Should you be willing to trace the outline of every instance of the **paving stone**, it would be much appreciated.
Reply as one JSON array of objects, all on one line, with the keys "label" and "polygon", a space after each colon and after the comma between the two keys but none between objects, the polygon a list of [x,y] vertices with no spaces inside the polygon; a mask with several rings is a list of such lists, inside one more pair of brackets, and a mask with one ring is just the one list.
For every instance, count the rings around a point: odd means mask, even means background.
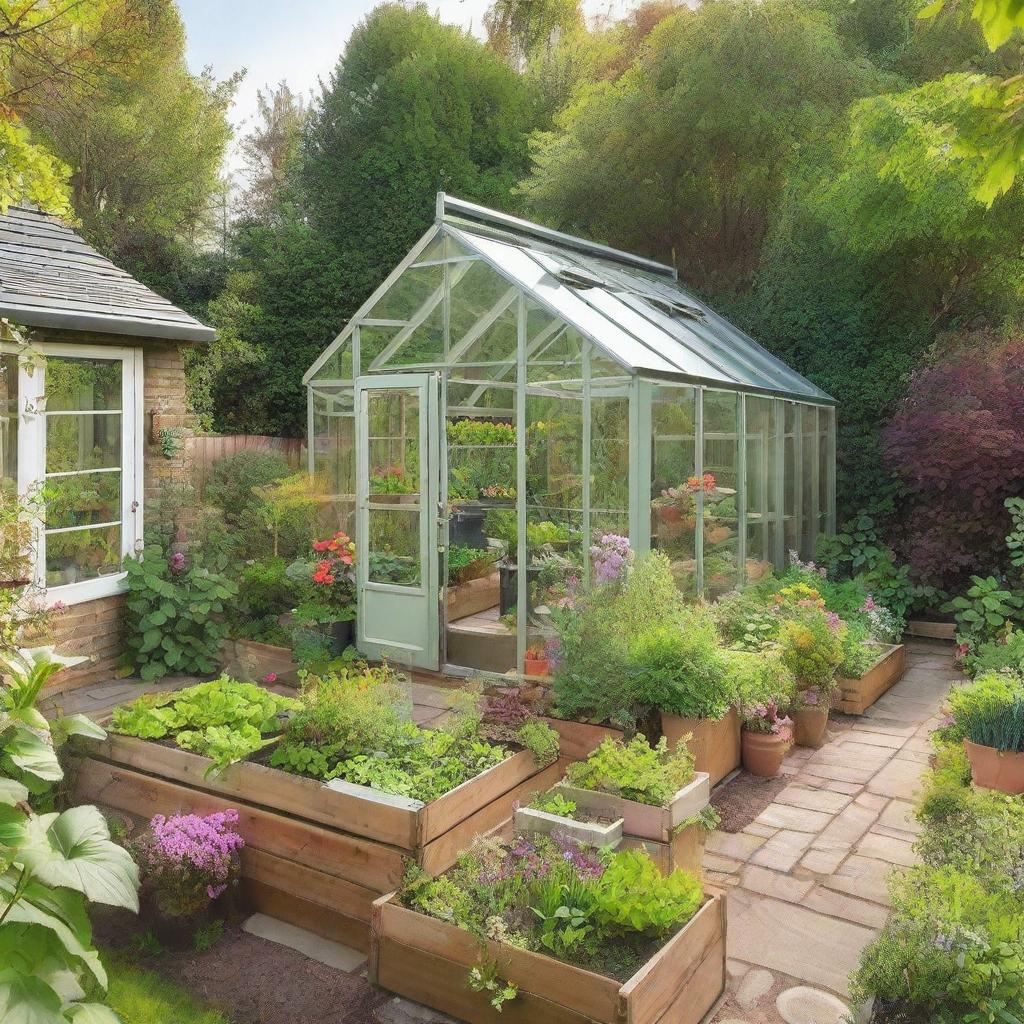
[{"label": "paving stone", "polygon": [[819,875],[831,875],[849,854],[849,850],[845,848],[831,849],[817,849],[811,848],[799,862],[799,867]]},{"label": "paving stone", "polygon": [[812,759],[812,763],[822,763],[843,764],[848,766],[877,769],[887,762],[892,755],[892,751],[887,748],[848,740],[820,749]]},{"label": "paving stone", "polygon": [[702,872],[704,879],[714,884],[724,888],[732,888],[739,885],[739,876],[734,874],[729,874],[708,869],[705,867]]},{"label": "paving stone", "polygon": [[797,778],[796,783],[800,785],[819,788],[844,795],[855,795],[863,790],[863,784],[810,776]]},{"label": "paving stone", "polygon": [[350,972],[361,966],[367,959],[363,953],[337,942],[322,937],[314,933],[258,912],[250,917],[243,923],[243,930],[264,939],[286,946],[314,960],[341,971]]},{"label": "paving stone", "polygon": [[893,759],[870,780],[867,787],[870,792],[885,796],[906,799],[912,796],[920,788],[922,771],[921,766],[911,762]]},{"label": "paving stone", "polygon": [[787,990],[780,994],[776,1002],[777,1009],[787,1024],[841,1024],[849,1018],[850,1008],[833,995],[819,990],[803,986],[798,986]]},{"label": "paving stone", "polygon": [[798,806],[793,806],[782,804],[772,804],[755,821],[775,828],[814,833],[818,833],[829,824],[833,816],[827,812],[811,810]]},{"label": "paving stone", "polygon": [[743,1009],[752,1009],[757,1006],[774,985],[775,979],[769,971],[762,969],[756,968],[750,970],[743,978],[736,990],[735,1001]]},{"label": "paving stone", "polygon": [[847,858],[833,874],[823,880],[822,884],[830,889],[868,900],[889,907],[888,880],[894,866],[886,862],[853,854]]},{"label": "paving stone", "polygon": [[742,868],[742,862],[733,858],[706,852],[703,859],[703,865],[705,869],[727,874],[735,874]]},{"label": "paving stone", "polygon": [[815,849],[850,851],[853,846],[868,830],[878,817],[878,810],[862,806],[855,801],[836,816],[827,828],[822,831],[812,844]]},{"label": "paving stone", "polygon": [[742,872],[740,882],[744,889],[794,903],[800,903],[815,884],[813,879],[800,879],[756,865],[749,865]]},{"label": "paving stone", "polygon": [[813,760],[803,766],[802,770],[805,775],[851,783],[865,784],[875,775],[875,769],[861,768],[822,762]]},{"label": "paving stone", "polygon": [[857,727],[859,731],[866,731],[878,734],[908,738],[912,737],[918,729],[918,725],[914,723],[887,722],[880,719],[870,719],[862,717]]},{"label": "paving stone", "polygon": [[775,834],[779,830],[754,822],[752,822],[743,828],[743,833],[764,838],[769,838]]},{"label": "paving stone", "polygon": [[784,872],[792,870],[811,843],[814,838],[813,834],[788,830],[784,830],[779,832],[758,849],[750,859],[750,863]]},{"label": "paving stone", "polygon": [[794,785],[786,788],[775,797],[775,803],[835,814],[842,810],[851,800],[850,796],[823,789],[813,788],[802,785]]},{"label": "paving stone", "polygon": [[866,792],[857,796],[854,801],[857,805],[874,811],[877,813],[883,810],[888,805],[889,801],[887,798],[870,792]]},{"label": "paving stone", "polygon": [[854,726],[847,735],[853,740],[859,744],[878,746],[895,750],[900,749],[904,742],[904,737],[870,732]]},{"label": "paving stone", "polygon": [[751,903],[734,915],[731,909],[728,933],[728,951],[730,956],[845,994],[850,973],[856,968],[861,951],[874,936],[874,930],[852,923],[838,920],[805,908],[766,897],[753,897]]},{"label": "paving stone", "polygon": [[838,918],[880,930],[884,925],[888,916],[888,910],[879,905],[819,886],[807,895],[801,904],[807,908]]},{"label": "paving stone", "polygon": [[741,979],[750,969],[750,965],[734,959],[727,959],[726,964],[726,970],[729,977],[733,979]]},{"label": "paving stone", "polygon": [[916,817],[914,804],[906,800],[892,799],[878,819],[878,824],[885,827],[914,835],[918,835],[921,831],[922,827]]},{"label": "paving stone", "polygon": [[734,833],[729,833],[716,830],[706,838],[706,852],[740,861],[746,861],[754,851],[764,844],[765,837],[747,834],[746,832]]},{"label": "paving stone", "polygon": [[454,1018],[442,1013],[400,997],[397,997],[374,1010],[375,1018],[381,1024],[459,1024]]},{"label": "paving stone", "polygon": [[911,750],[901,750],[895,753],[896,759],[915,763],[922,766],[928,765],[930,760],[930,755],[923,752]]},{"label": "paving stone", "polygon": [[883,835],[870,831],[860,842],[856,850],[859,855],[886,861],[892,864],[907,866],[913,865],[917,860],[912,843],[905,840]]}]

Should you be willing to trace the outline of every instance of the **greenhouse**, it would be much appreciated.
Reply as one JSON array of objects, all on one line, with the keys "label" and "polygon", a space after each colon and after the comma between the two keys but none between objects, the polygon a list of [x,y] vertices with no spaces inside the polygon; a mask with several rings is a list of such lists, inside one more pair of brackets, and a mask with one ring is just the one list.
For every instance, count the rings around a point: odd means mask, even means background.
[{"label": "greenhouse", "polygon": [[359,648],[422,669],[545,675],[553,615],[627,550],[664,552],[681,592],[713,599],[785,562],[789,550],[811,557],[819,534],[835,530],[835,401],[680,287],[672,268],[440,194],[435,222],[307,372],[310,468],[329,496],[338,527],[356,540]]}]

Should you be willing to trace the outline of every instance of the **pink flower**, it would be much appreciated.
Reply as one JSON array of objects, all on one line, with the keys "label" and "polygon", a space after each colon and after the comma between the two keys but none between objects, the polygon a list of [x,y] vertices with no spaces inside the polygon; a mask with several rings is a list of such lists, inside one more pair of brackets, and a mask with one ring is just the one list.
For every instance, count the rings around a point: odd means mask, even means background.
[{"label": "pink flower", "polygon": [[273,684],[277,681],[278,677],[277,673],[273,672],[268,672],[264,677],[262,681],[269,684]]},{"label": "pink flower", "polygon": [[67,608],[66,602],[58,601],[54,602],[50,610],[55,613],[63,613]]}]

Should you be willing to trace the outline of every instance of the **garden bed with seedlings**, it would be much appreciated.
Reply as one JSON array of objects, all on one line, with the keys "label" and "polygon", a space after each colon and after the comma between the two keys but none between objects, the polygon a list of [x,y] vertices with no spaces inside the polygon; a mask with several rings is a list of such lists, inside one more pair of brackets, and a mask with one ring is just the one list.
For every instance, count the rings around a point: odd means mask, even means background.
[{"label": "garden bed with seedlings", "polygon": [[374,902],[370,976],[378,985],[474,1024],[508,1021],[535,1024],[659,1024],[698,1024],[723,991],[725,976],[725,905],[722,893],[704,892],[696,877],[680,871],[664,877],[640,851],[626,851],[598,857],[564,839],[519,838],[508,844],[485,840],[474,845],[449,872],[436,879],[410,871],[401,890]]},{"label": "garden bed with seedlings", "polygon": [[409,722],[398,709],[399,683],[389,669],[358,666],[343,674],[309,679],[295,698],[281,697],[262,688],[224,679],[171,694],[148,696],[114,711],[106,740],[91,742],[76,774],[76,797],[144,817],[188,811],[199,815],[236,807],[246,846],[241,865],[245,894],[254,908],[365,950],[372,902],[398,885],[407,859],[434,873],[448,868],[477,835],[491,831],[511,817],[513,805],[550,786],[564,772],[556,734],[536,718],[524,718],[514,729],[482,722],[472,696],[442,729],[423,729]]},{"label": "garden bed with seedlings", "polygon": [[906,668],[906,645],[885,645],[880,648],[880,653],[869,669],[857,678],[838,678],[839,691],[835,705],[836,710],[848,714],[861,715],[904,676]]}]

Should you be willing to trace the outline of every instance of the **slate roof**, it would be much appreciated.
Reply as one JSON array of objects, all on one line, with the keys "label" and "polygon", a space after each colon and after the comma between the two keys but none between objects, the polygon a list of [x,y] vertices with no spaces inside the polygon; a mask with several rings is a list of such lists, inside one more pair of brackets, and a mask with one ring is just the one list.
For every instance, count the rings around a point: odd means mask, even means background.
[{"label": "slate roof", "polygon": [[0,214],[0,316],[26,326],[128,335],[133,337],[200,342],[211,341],[216,332],[160,296],[101,255],[59,219],[31,207],[11,206],[5,214]]}]

